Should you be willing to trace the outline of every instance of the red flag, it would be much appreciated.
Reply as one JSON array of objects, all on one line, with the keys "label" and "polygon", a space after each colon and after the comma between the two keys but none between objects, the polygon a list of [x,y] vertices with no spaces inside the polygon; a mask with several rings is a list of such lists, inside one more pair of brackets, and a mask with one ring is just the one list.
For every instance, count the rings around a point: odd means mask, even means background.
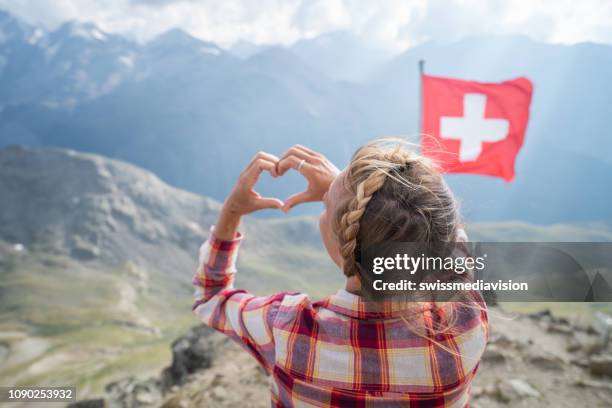
[{"label": "red flag", "polygon": [[495,176],[511,181],[514,176],[514,165],[516,157],[523,144],[528,118],[533,86],[529,80],[523,77],[499,83],[485,83],[422,75],[422,153],[436,161],[444,172],[457,173],[468,173]]}]

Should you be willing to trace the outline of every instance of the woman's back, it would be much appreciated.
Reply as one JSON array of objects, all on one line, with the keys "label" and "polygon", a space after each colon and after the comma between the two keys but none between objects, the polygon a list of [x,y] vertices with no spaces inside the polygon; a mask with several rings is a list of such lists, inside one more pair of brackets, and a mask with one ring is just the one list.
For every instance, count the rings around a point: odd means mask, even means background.
[{"label": "woman's back", "polygon": [[[368,265],[364,251],[395,242],[418,243],[417,248],[432,249],[434,254],[447,254],[447,248],[463,249],[454,243],[465,240],[454,198],[432,162],[417,155],[397,140],[386,139],[369,143],[358,150],[345,170],[341,172],[320,154],[298,145],[291,149],[280,159],[266,153],[259,153],[241,175],[240,180],[226,201],[216,226],[201,250],[200,267],[193,281],[197,289],[193,311],[203,322],[236,340],[257,359],[271,377],[272,403],[279,407],[343,407],[398,406],[443,408],[468,406],[470,385],[488,339],[486,307],[479,294],[474,292],[461,293],[453,302],[441,302],[437,293],[397,293],[389,288],[381,290],[374,283],[382,277]],[[261,208],[273,207],[287,209],[299,202],[322,200],[325,208],[320,218],[321,236],[327,252],[346,277],[345,288],[321,301],[313,302],[305,294],[281,293],[266,297],[257,297],[233,286],[238,248],[242,239],[238,229],[240,216]],[[283,175],[290,167],[299,171],[310,181],[307,190],[290,197],[285,204],[274,198],[262,198],[252,189],[261,172],[266,169],[274,176]],[[385,278],[391,283],[411,277],[417,281],[471,279],[470,274],[452,270],[386,271]],[[409,246],[407,256],[422,256]]]},{"label": "woman's back", "polygon": [[466,407],[469,387],[486,344],[487,332],[486,312],[476,307],[456,305],[456,321],[452,333],[438,336],[433,340],[416,333],[410,328],[417,326],[426,328],[436,324],[433,320],[443,318],[430,303],[399,307],[373,308],[359,297],[344,290],[340,290],[335,294],[319,302],[311,303],[306,295],[299,294],[285,297],[281,303],[272,329],[275,346],[273,374],[273,399],[282,406],[300,406],[308,404],[321,407],[352,406],[412,406],[445,407]]}]

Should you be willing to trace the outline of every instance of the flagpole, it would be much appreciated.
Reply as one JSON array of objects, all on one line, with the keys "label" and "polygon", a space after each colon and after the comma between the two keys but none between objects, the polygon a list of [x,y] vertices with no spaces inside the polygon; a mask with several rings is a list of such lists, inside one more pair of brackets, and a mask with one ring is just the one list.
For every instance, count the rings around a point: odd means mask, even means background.
[{"label": "flagpole", "polygon": [[422,100],[423,100],[422,95],[423,91],[422,86],[422,77],[424,73],[424,69],[425,61],[424,59],[419,59],[418,63],[419,79],[418,78],[419,85],[418,90],[419,88],[418,95],[418,118],[417,122],[418,126],[417,133],[422,138],[421,131],[422,133],[422,117],[423,113]]}]

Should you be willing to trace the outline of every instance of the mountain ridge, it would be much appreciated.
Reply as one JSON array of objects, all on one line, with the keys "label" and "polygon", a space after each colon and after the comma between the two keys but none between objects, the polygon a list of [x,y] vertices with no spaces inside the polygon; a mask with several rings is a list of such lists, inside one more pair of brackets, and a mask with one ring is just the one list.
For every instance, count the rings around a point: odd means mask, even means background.
[{"label": "mountain ridge", "polygon": [[[536,84],[526,141],[516,161],[516,179],[508,185],[494,178],[465,175],[447,175],[447,180],[462,202],[467,221],[484,222],[520,220],[533,223],[612,222],[608,174],[612,173],[612,147],[608,138],[607,113],[612,103],[612,78],[601,68],[612,64],[612,46],[585,44],[571,46],[551,45],[520,37],[471,38],[448,44],[430,43],[419,45],[379,64],[378,73],[363,83],[342,80],[319,64],[331,48],[318,47],[316,38],[309,42],[309,53],[299,53],[293,48],[267,48],[247,58],[241,58],[178,30],[166,35],[166,44],[162,48],[131,43],[109,35],[103,41],[77,42],[75,47],[48,46],[44,36],[33,46],[25,40],[0,44],[0,96],[0,145],[17,144],[66,147],[128,161],[150,170],[170,184],[222,201],[241,168],[259,150],[279,155],[293,144],[304,144],[325,154],[342,168],[358,146],[375,137],[394,135],[406,136],[418,143],[418,59],[425,59],[427,74],[491,81],[526,75]],[[272,195],[287,196],[294,192],[291,184],[263,182]],[[312,214],[314,206],[295,209],[303,214]]]}]

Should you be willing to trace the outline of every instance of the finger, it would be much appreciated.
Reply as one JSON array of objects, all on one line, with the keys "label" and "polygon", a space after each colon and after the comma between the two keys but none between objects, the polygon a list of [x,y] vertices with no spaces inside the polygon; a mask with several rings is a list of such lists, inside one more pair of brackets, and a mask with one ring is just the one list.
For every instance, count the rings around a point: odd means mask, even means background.
[{"label": "finger", "polygon": [[270,172],[275,177],[277,173],[276,168],[276,163],[267,160],[262,158],[259,158],[254,160],[252,164],[248,167],[244,175],[247,183],[249,187],[253,187],[257,181],[262,171],[266,170]]},{"label": "finger", "polygon": [[257,159],[263,159],[274,162],[276,162],[280,159],[278,157],[272,154],[266,152],[260,151],[254,156],[254,160]]},{"label": "finger", "polygon": [[[246,171],[247,171],[251,168],[256,165],[256,164],[259,160],[263,160],[268,161],[274,164],[276,164],[279,160],[280,159],[276,156],[265,152],[259,151],[253,158],[245,170]],[[275,176],[277,175],[275,170],[275,172],[271,172],[272,175]]]},{"label": "finger", "polygon": [[314,197],[309,191],[304,191],[291,196],[286,200],[282,209],[285,213],[295,206],[302,203],[315,201]]},{"label": "finger", "polygon": [[[291,157],[289,156],[294,156],[300,159],[298,163],[302,160],[305,160],[306,163],[314,163],[321,159],[315,155],[311,154],[304,150],[303,151],[303,146],[299,145],[295,145],[286,151],[281,158],[279,162],[286,158]],[[278,174],[281,175],[285,173],[289,169],[285,167],[284,171],[280,171],[280,167],[278,163],[277,166]]]},{"label": "finger", "polygon": [[303,150],[297,146],[294,146],[289,149],[281,156],[280,160],[287,157],[291,156],[295,156],[305,160],[308,162],[312,162],[314,160],[318,159],[318,157]]},{"label": "finger", "polygon": [[271,197],[261,197],[263,198],[258,198],[256,201],[256,205],[258,209],[273,208],[282,209],[284,206],[284,202],[279,199]]},{"label": "finger", "polygon": [[306,153],[311,155],[312,156],[319,157],[323,156],[321,154],[309,148],[299,144],[298,144],[294,146],[295,148],[300,150]]},{"label": "finger", "polygon": [[[306,167],[310,165],[306,160],[297,156],[292,155],[282,159],[278,162],[277,167],[278,175],[282,175],[286,173],[286,171],[292,168],[301,173],[306,169]],[[304,162],[300,169],[300,164],[303,160]]]}]

